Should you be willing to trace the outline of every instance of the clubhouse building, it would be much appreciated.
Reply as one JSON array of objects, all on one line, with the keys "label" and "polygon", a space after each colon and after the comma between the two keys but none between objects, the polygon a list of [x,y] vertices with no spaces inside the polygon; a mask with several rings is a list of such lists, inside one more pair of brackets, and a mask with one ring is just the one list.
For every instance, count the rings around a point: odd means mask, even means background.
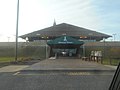
[{"label": "clubhouse building", "polygon": [[59,57],[80,57],[82,54],[83,53],[84,43],[89,42],[93,42],[94,40],[94,42],[109,38],[110,37],[112,36],[102,33],[91,30],[76,26],[65,23],[60,24],[56,25],[55,21],[53,25],[53,26],[46,28],[36,31],[20,36],[22,39],[26,39],[30,42],[38,41],[42,40],[46,41],[46,42],[50,49],[49,57],[54,57],[52,56]]}]

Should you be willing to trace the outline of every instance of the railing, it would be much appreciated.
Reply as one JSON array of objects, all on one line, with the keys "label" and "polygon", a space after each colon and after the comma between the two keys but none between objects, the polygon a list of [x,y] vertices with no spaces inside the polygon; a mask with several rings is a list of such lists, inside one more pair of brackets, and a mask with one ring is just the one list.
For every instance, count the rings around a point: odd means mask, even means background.
[{"label": "railing", "polygon": [[109,88],[109,90],[120,90],[120,62],[115,73],[113,79]]}]

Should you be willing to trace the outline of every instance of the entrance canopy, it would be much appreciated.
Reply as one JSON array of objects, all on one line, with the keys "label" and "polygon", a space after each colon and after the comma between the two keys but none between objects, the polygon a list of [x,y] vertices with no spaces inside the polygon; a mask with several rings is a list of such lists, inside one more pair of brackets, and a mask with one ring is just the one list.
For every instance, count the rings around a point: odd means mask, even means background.
[{"label": "entrance canopy", "polygon": [[57,55],[62,56],[62,55],[65,56],[75,56],[79,54],[80,50],[80,46],[84,44],[84,42],[82,41],[78,41],[78,40],[73,38],[69,36],[64,35],[66,36],[62,36],[60,37],[55,39],[48,42],[47,43],[50,47],[50,56],[54,56],[55,53],[57,53]]},{"label": "entrance canopy", "polygon": [[79,41],[69,36],[62,36],[60,37],[55,39],[48,42],[47,44],[51,46],[79,46],[84,44],[84,42],[83,41]]}]

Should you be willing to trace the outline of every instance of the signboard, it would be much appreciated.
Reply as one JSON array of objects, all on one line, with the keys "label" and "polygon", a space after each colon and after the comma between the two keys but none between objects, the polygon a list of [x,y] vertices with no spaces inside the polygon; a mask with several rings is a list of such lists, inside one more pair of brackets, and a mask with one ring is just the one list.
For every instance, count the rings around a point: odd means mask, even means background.
[{"label": "signboard", "polygon": [[85,43],[82,41],[78,41],[78,40],[73,38],[69,36],[62,36],[60,37],[55,39],[48,42],[47,44],[50,45],[54,45],[52,44],[57,45],[61,45],[68,44],[77,45],[81,45]]}]

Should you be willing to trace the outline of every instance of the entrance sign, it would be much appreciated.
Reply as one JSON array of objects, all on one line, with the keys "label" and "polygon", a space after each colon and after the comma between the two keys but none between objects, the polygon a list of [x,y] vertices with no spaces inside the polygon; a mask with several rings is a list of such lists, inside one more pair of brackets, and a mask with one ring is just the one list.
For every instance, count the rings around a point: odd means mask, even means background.
[{"label": "entrance sign", "polygon": [[74,42],[57,42],[60,44],[72,44]]},{"label": "entrance sign", "polygon": [[85,43],[82,41],[78,41],[78,40],[73,38],[69,36],[62,36],[60,37],[55,39],[48,42],[47,44],[50,45],[67,45],[65,44],[70,45],[81,45]]}]

